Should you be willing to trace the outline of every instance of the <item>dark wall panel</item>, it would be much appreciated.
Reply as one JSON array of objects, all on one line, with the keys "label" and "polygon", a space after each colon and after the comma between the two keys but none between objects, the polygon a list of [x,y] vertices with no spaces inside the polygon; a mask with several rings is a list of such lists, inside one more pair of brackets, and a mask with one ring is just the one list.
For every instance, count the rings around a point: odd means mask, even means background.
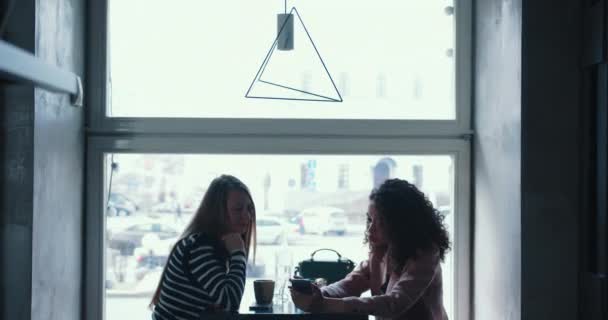
[{"label": "dark wall panel", "polygon": [[578,306],[580,251],[580,220],[582,204],[581,195],[582,182],[580,145],[584,138],[581,125],[582,47],[582,1],[542,1],[523,1],[522,38],[522,210],[521,216],[522,230],[522,319],[579,319]]},{"label": "dark wall panel", "polygon": [[[0,81],[0,154],[2,182],[0,190],[0,319],[30,319],[31,296],[32,226],[33,192],[34,122],[34,88]],[[30,52],[35,51],[35,0],[23,0],[16,3],[6,26],[2,39]],[[6,1],[0,1],[0,8],[6,9],[8,4]]]}]

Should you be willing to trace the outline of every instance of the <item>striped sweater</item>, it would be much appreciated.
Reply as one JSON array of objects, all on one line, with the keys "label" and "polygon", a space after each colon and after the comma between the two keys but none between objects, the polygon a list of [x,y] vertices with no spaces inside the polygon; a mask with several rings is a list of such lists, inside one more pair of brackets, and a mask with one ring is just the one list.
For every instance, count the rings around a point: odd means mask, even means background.
[{"label": "striped sweater", "polygon": [[200,319],[202,315],[211,308],[229,311],[238,311],[243,292],[246,274],[246,257],[243,251],[235,251],[231,253],[228,259],[222,259],[219,255],[219,244],[202,234],[193,234],[179,241],[169,256],[165,271],[162,276],[159,302],[154,308],[152,319],[157,320],[179,320]]}]

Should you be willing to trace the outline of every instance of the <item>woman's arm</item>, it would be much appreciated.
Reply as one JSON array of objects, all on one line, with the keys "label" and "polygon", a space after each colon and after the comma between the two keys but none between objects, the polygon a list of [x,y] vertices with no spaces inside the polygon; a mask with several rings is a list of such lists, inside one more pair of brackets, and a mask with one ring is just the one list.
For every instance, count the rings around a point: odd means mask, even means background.
[{"label": "woman's arm", "polygon": [[369,263],[367,260],[360,263],[357,268],[347,275],[344,279],[324,287],[321,289],[323,296],[327,297],[338,298],[353,296],[359,296],[364,292],[370,288],[370,272]]},{"label": "woman's arm", "polygon": [[391,291],[385,294],[376,296],[359,298],[360,297],[348,297],[340,299],[325,298],[322,303],[321,310],[323,312],[358,313],[393,318],[397,317],[405,312],[415,304],[425,292],[431,283],[435,278],[439,270],[439,255],[436,253],[419,256],[409,264],[406,271],[401,276],[397,283],[392,287]]},{"label": "woman's arm", "polygon": [[238,310],[243,293],[245,284],[246,268],[246,258],[244,250],[235,250],[230,253],[228,264],[228,272],[226,272],[226,261],[218,258],[214,247],[207,245],[203,245],[192,249],[190,253],[189,267],[191,272],[192,280],[222,309],[230,311]]}]

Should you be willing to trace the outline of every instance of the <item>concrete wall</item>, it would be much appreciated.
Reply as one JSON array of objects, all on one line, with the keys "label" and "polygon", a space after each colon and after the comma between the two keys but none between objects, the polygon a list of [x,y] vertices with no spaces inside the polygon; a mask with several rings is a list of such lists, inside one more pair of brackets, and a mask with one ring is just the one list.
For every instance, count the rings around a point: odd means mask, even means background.
[{"label": "concrete wall", "polygon": [[581,142],[588,138],[581,129],[581,99],[582,1],[564,1],[536,0],[523,3],[522,44],[523,49],[522,90],[522,209],[521,217],[522,229],[522,319],[579,319],[578,310],[580,230],[582,174]]},{"label": "concrete wall", "polygon": [[579,146],[585,139],[581,125],[581,6],[577,1],[528,1],[489,0],[476,2],[475,125],[474,163],[475,167],[474,313],[475,319],[578,319],[580,222],[582,158]]},{"label": "concrete wall", "polygon": [[[3,148],[2,229],[1,265],[2,283],[0,287],[0,319],[81,319],[83,217],[84,109],[71,107],[67,96],[19,85],[3,85],[1,91],[4,104],[2,111],[2,134],[0,144]],[[82,0],[30,0],[17,2],[15,7],[18,14],[11,16],[10,25],[5,38],[13,43],[20,42],[21,47],[28,49],[47,62],[83,75],[84,65],[84,8]]]},{"label": "concrete wall", "polygon": [[[80,319],[81,302],[83,238],[84,156],[84,109],[71,106],[68,95],[51,93],[47,91],[35,89],[34,182],[32,285],[32,319],[64,320],[71,319]],[[37,0],[36,29],[36,54],[43,60],[79,74],[84,79],[84,8],[82,0]]]},{"label": "concrete wall", "polygon": [[473,311],[475,319],[521,319],[521,223],[520,219],[521,187],[521,62],[521,42],[522,8],[520,0],[485,0],[476,2],[475,19],[475,105],[474,128],[476,132],[474,142],[474,211],[474,260]]}]

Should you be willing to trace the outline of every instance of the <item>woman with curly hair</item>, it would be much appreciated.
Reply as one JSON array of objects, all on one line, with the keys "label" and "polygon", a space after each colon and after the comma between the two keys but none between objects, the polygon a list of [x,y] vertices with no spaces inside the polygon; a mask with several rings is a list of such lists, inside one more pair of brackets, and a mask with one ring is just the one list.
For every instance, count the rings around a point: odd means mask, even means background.
[{"label": "woman with curly hair", "polygon": [[[365,236],[365,241],[369,247],[369,259],[363,262],[344,279],[321,289],[313,285],[313,295],[300,293],[292,289],[291,294],[295,305],[303,311],[329,313],[355,313],[373,315],[382,318],[396,319],[445,320],[447,316],[443,304],[443,296],[441,263],[450,247],[449,237],[443,222],[443,218],[421,191],[407,181],[398,179],[386,180],[377,190],[372,191],[368,210],[367,230]],[[366,290],[371,290],[371,297],[359,297]]]}]

